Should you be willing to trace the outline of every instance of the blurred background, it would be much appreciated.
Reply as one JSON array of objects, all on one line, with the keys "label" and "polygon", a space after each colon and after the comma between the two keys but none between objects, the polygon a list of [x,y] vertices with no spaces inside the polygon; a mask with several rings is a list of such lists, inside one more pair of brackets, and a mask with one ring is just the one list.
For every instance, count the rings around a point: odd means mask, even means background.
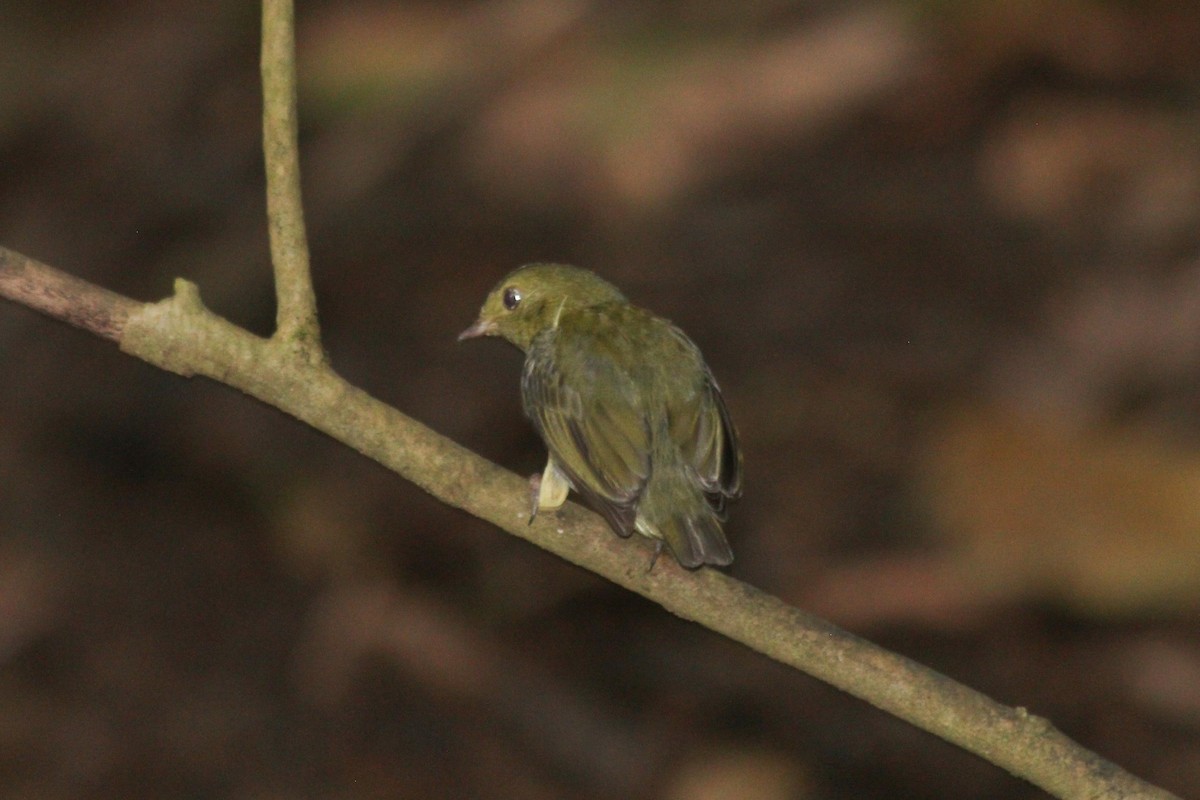
[{"label": "blurred background", "polygon": [[[520,474],[540,470],[545,452],[519,411],[519,353],[497,342],[455,344],[492,284],[517,264],[549,259],[589,266],[692,335],[720,380],[745,445],[746,493],[727,526],[737,555],[732,574],[1013,705],[1047,716],[1072,737],[1144,778],[1185,796],[1200,786],[1200,7],[1192,2],[784,2],[519,0],[404,2],[302,2],[298,22],[305,201],[325,340],[336,370],[376,396]],[[0,796],[18,798],[916,798],[1045,796],[993,767],[804,676],[795,674],[434,500],[363,458],[225,387],[157,372],[100,340],[0,303]],[[166,296],[176,275],[196,281],[211,308],[263,335],[273,326],[260,149],[257,5],[237,0],[95,4],[7,0],[0,8],[0,244],[142,301]]]}]

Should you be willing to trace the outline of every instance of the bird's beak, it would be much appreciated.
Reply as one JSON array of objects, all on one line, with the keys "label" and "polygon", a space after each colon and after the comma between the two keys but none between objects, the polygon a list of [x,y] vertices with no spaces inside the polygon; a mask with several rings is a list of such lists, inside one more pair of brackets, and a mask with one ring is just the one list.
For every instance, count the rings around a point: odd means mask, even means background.
[{"label": "bird's beak", "polygon": [[493,334],[497,328],[493,321],[485,320],[481,318],[457,336],[457,340],[461,341],[465,340]]}]

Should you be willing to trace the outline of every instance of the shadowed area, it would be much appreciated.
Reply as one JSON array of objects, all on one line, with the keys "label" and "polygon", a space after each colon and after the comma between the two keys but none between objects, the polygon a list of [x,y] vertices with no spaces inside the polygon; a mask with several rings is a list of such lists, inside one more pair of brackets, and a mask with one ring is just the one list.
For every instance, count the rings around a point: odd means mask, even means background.
[{"label": "shadowed area", "polygon": [[[745,496],[727,522],[736,576],[1013,705],[1022,705],[1140,777],[1183,795],[1200,783],[1200,573],[1200,114],[1200,9],[1189,3],[552,2],[545,0],[393,3],[301,3],[298,24],[303,182],[324,343],[341,375],[442,433],[521,474],[541,471],[546,453],[520,410],[520,354],[498,342],[456,344],[494,282],[521,262],[552,261],[584,265],[689,333],[719,381],[745,450]],[[1023,798],[1031,790],[996,768],[681,620],[437,502],[357,455],[225,388],[160,373],[98,339],[0,303],[0,795],[37,798],[233,797]],[[177,275],[197,283],[211,309],[263,335],[274,322],[260,148],[257,7],[229,0],[93,6],[15,1],[0,12],[0,244],[140,301],[165,297]],[[651,545],[632,536],[631,559],[645,564]]]}]

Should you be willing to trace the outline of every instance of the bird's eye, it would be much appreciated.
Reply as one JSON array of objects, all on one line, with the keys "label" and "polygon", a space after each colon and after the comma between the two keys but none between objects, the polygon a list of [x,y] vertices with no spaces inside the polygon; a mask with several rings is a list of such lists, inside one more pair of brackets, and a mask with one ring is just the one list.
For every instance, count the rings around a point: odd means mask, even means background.
[{"label": "bird's eye", "polygon": [[511,311],[519,305],[522,299],[522,295],[519,289],[515,287],[509,287],[504,290],[503,297],[503,304],[507,310]]}]

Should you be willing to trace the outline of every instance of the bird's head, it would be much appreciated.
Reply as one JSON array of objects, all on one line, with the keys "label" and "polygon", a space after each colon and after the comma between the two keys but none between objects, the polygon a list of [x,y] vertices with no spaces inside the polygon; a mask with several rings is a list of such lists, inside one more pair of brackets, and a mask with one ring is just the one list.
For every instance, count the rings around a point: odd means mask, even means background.
[{"label": "bird's head", "polygon": [[611,302],[625,303],[625,297],[612,285],[585,269],[560,264],[530,264],[517,269],[505,277],[489,294],[482,307],[477,321],[458,336],[459,340],[485,336],[500,336],[525,351],[536,335],[548,328],[555,327],[563,312]]}]

